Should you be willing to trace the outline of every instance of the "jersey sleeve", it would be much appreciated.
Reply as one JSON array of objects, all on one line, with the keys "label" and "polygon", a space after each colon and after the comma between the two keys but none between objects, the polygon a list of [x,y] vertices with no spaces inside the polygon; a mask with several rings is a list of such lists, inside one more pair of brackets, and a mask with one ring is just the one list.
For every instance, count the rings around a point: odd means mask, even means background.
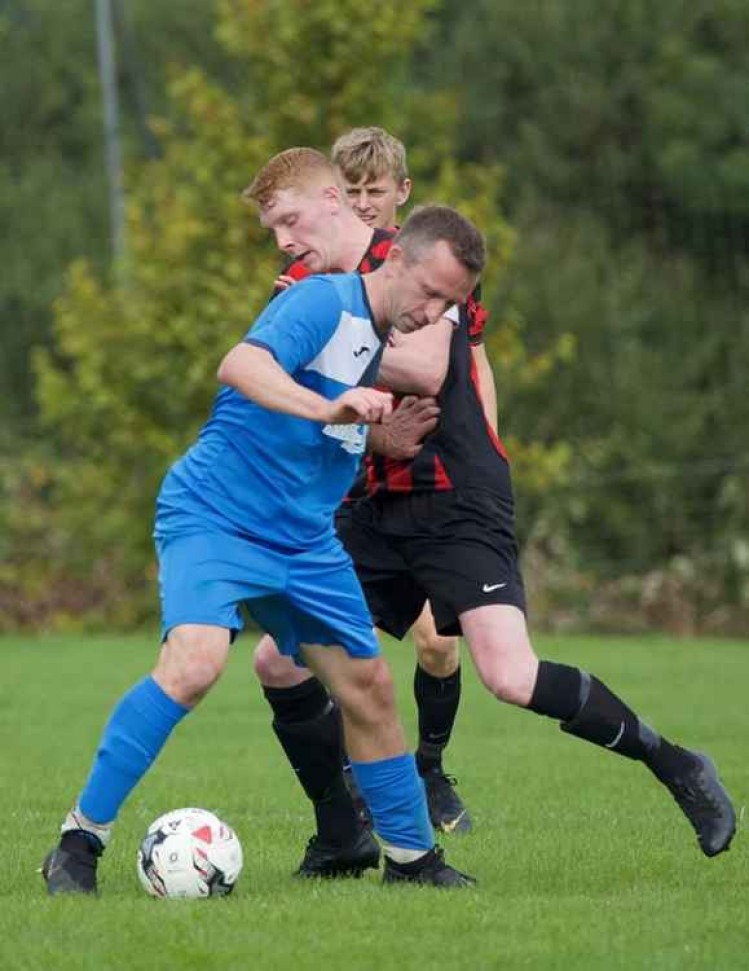
[{"label": "jersey sleeve", "polygon": [[484,343],[484,329],[488,318],[488,314],[481,302],[481,286],[480,282],[469,297],[465,308],[467,316],[469,342],[471,346],[478,346]]},{"label": "jersey sleeve", "polygon": [[343,308],[341,300],[334,286],[322,277],[315,277],[294,285],[282,293],[268,305],[245,337],[243,341],[266,348],[286,372],[292,374],[315,358],[326,345],[338,326]]}]

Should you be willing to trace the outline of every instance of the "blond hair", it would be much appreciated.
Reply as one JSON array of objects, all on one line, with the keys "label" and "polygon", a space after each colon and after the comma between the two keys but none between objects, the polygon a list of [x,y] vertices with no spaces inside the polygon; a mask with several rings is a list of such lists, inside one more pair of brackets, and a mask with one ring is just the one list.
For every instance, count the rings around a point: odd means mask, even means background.
[{"label": "blond hair", "polygon": [[340,170],[346,180],[352,183],[358,183],[363,179],[371,180],[390,174],[399,186],[408,176],[405,147],[403,143],[380,127],[359,127],[351,130],[336,140],[331,151],[332,161]]},{"label": "blond hair", "polygon": [[306,147],[296,147],[286,150],[272,157],[256,175],[252,182],[242,191],[242,199],[248,203],[254,203],[262,209],[267,206],[276,192],[291,188],[299,188],[317,179],[330,179],[330,184],[338,185],[339,180],[336,168],[324,154],[314,149]]}]

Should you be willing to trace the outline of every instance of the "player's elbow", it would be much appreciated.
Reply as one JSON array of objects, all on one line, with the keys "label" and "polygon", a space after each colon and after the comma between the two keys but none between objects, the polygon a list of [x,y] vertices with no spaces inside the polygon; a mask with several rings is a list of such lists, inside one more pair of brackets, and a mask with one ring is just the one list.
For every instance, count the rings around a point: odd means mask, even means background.
[{"label": "player's elbow", "polygon": [[236,387],[242,373],[246,371],[251,359],[252,348],[245,344],[240,344],[231,349],[224,357],[220,363],[217,372],[218,381],[225,385]]},{"label": "player's elbow", "polygon": [[424,370],[418,382],[418,387],[413,390],[421,397],[436,397],[440,391],[445,380],[446,372],[444,368],[440,367],[432,367]]},{"label": "player's elbow", "polygon": [[217,378],[220,383],[227,385],[231,385],[234,368],[232,363],[231,356],[232,352],[229,352],[222,360],[219,365],[217,371]]}]

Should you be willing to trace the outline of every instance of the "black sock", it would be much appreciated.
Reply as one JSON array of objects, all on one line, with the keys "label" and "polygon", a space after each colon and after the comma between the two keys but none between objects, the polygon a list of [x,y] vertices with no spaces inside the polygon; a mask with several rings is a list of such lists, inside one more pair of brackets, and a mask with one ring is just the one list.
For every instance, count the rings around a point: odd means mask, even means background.
[{"label": "black sock", "polygon": [[316,678],[312,678],[293,688],[264,688],[264,693],[274,712],[273,728],[299,781],[313,804],[316,818],[318,835],[325,844],[344,845],[352,841],[358,832],[357,816],[344,781],[342,765],[343,735],[340,712],[321,683]]},{"label": "black sock", "polygon": [[274,713],[276,720],[290,723],[310,720],[322,713],[330,700],[330,696],[322,683],[314,676],[291,688],[278,688],[263,686],[263,692]]},{"label": "black sock", "polygon": [[667,741],[640,719],[626,704],[598,679],[576,668],[541,660],[533,695],[528,707],[534,711],[560,720],[562,730],[631,759],[644,762],[657,775],[671,775],[690,760],[688,753]]},{"label": "black sock", "polygon": [[417,664],[414,679],[414,693],[418,709],[419,741],[416,757],[418,771],[422,775],[433,769],[441,769],[443,751],[449,741],[459,706],[461,691],[461,674],[460,667],[451,675],[446,678],[434,677]]}]

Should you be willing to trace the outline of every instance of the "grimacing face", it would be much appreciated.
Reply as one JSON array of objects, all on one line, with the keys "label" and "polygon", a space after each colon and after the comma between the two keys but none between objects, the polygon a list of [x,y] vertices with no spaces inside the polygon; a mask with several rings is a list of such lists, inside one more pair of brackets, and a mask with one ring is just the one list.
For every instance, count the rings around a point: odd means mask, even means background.
[{"label": "grimacing face", "polygon": [[375,178],[365,177],[356,182],[351,181],[341,172],[349,202],[359,218],[374,229],[384,229],[393,228],[397,223],[396,209],[407,201],[411,190],[411,182],[408,178],[399,184],[391,174],[382,174]]},{"label": "grimacing face", "polygon": [[299,260],[313,273],[327,272],[335,266],[333,257],[336,246],[337,230],[333,214],[341,205],[335,188],[316,183],[302,189],[292,188],[277,190],[268,204],[261,209],[260,224],[274,233],[278,248],[290,257]]},{"label": "grimacing face", "polygon": [[410,259],[396,243],[391,249],[388,259],[391,277],[388,295],[388,319],[395,328],[404,333],[410,333],[439,320],[451,306],[465,302],[477,283],[477,275],[471,272],[456,259],[447,243],[440,240]]}]

